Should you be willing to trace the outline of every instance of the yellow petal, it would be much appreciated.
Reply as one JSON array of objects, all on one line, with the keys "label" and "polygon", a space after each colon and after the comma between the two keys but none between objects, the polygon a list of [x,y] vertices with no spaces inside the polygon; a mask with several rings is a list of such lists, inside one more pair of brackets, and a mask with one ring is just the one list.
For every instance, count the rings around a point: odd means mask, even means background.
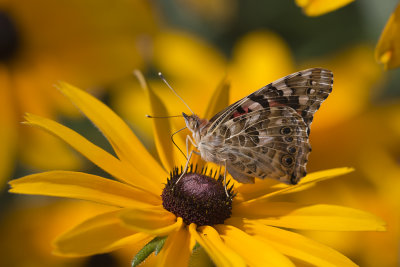
[{"label": "yellow petal", "polygon": [[182,224],[182,218],[178,217],[162,208],[163,207],[156,207],[141,209],[129,209],[122,213],[120,217],[126,226],[139,232],[144,232],[153,235],[157,235],[159,236],[166,235],[178,229]]},{"label": "yellow petal", "polygon": [[[153,125],[153,130],[155,142],[159,157],[164,167],[167,171],[173,170],[173,168],[182,164],[182,159],[184,159],[177,148],[173,144],[171,140],[171,135],[173,132],[170,121],[169,119],[152,119]],[[139,71],[135,71],[135,75],[136,75],[140,82],[142,87],[145,91],[149,100],[150,105],[151,109],[151,114],[154,116],[169,116],[168,112],[163,102],[154,92],[152,88],[148,85],[143,76]],[[183,143],[179,143],[178,146],[183,147]],[[174,140],[178,141],[177,139]]]},{"label": "yellow petal", "polygon": [[99,147],[93,144],[83,137],[74,131],[54,121],[31,114],[26,115],[27,124],[39,127],[47,131],[60,138],[95,164],[116,178],[120,180],[142,189],[154,195],[159,196],[161,192],[160,188],[149,181],[150,179],[140,174],[128,164],[124,164],[113,156]]},{"label": "yellow petal", "polygon": [[309,174],[303,178],[302,179],[298,184],[289,186],[284,186],[283,188],[270,193],[268,193],[258,198],[249,200],[248,202],[256,201],[269,198],[277,195],[296,192],[303,188],[307,188],[312,184],[328,179],[333,178],[337,176],[343,175],[348,173],[354,171],[354,169],[345,167],[341,168],[332,169],[316,172]]},{"label": "yellow petal", "polygon": [[209,101],[205,112],[202,117],[206,119],[210,119],[219,112],[226,108],[229,104],[230,86],[229,82],[228,82],[226,77],[224,77],[214,92]]},{"label": "yellow petal", "polygon": [[385,231],[385,222],[379,218],[369,213],[355,209],[339,206],[322,204],[305,206],[298,204],[286,202],[269,202],[266,200],[261,200],[250,203],[243,203],[234,207],[233,212],[234,216],[257,220],[263,224],[296,229],[320,230],[335,231]]},{"label": "yellow petal", "polygon": [[57,238],[54,242],[55,249],[54,253],[58,255],[75,257],[78,256],[84,256],[102,253],[106,253],[117,249],[129,243],[133,243],[142,242],[151,239],[151,236],[143,233],[137,233],[121,225],[121,222],[118,217],[120,212],[120,210],[104,213],[91,218],[83,222]]},{"label": "yellow petal", "polygon": [[6,180],[9,179],[14,168],[14,162],[16,157],[18,132],[17,131],[17,115],[14,109],[13,105],[11,82],[8,71],[4,66],[0,65],[0,115],[0,128],[1,126],[0,135],[0,191],[6,183]]},{"label": "yellow petal", "polygon": [[[235,197],[236,203],[253,199],[261,197],[265,195],[291,186],[280,182],[276,180],[272,179],[255,179],[255,184],[240,184],[236,187],[235,191],[237,192],[237,196]],[[287,192],[288,193],[294,193],[300,191],[306,190],[311,187],[316,185],[314,183],[308,183],[308,184],[301,186]],[[283,195],[286,192],[282,192]]]},{"label": "yellow petal", "polygon": [[[78,157],[68,146],[60,140],[41,131],[22,126],[20,129],[19,149],[20,159],[23,164],[44,170],[55,169],[59,169],[76,170],[82,168],[82,158]],[[57,117],[55,111],[60,107],[56,105],[62,103],[56,99],[63,99],[65,103],[71,104],[49,84],[42,84],[39,82],[42,71],[37,69],[43,67],[41,63],[39,67],[35,65],[34,71],[26,71],[19,69],[13,76],[13,87],[7,90],[12,89],[17,105],[20,111],[25,112],[29,112],[51,118]],[[73,109],[72,104],[69,108]],[[22,119],[19,117],[18,122]],[[46,78],[50,78],[48,75]]]},{"label": "yellow petal", "polygon": [[194,240],[189,233],[189,232],[185,225],[182,225],[179,230],[170,234],[167,239],[161,251],[157,256],[157,266],[163,267],[168,266],[184,267],[188,266],[189,258],[192,252],[192,250],[195,244]]},{"label": "yellow petal", "polygon": [[331,248],[307,238],[299,234],[273,227],[267,226],[247,220],[235,219],[231,218],[228,223],[231,223],[249,234],[269,244],[276,249],[287,256],[295,258],[315,266],[358,266],[342,254]]},{"label": "yellow petal", "polygon": [[10,192],[15,193],[53,196],[73,198],[92,201],[108,205],[120,207],[151,207],[150,204],[156,205],[160,205],[161,199],[142,191],[122,183],[107,179],[94,175],[79,172],[61,171],[52,171],[37,174],[29,175],[19,179],[13,180],[9,183],[11,186]]},{"label": "yellow petal", "polygon": [[296,4],[304,9],[303,10],[303,11],[306,15],[311,16],[319,16],[324,14],[338,9],[354,1],[355,0],[334,0],[336,1],[328,0],[295,0]]},{"label": "yellow petal", "polygon": [[295,266],[290,260],[267,243],[261,241],[249,235],[237,228],[231,225],[216,225],[215,228],[217,230],[225,244],[236,252],[244,258],[249,266]]},{"label": "yellow petal", "polygon": [[242,258],[231,249],[223,243],[217,231],[213,227],[209,226],[204,226],[199,228],[199,233],[196,229],[196,225],[192,223],[189,227],[189,232],[196,240],[205,250],[211,258],[213,260],[214,264],[220,267],[230,266],[234,267],[246,266],[246,264]]},{"label": "yellow petal", "polygon": [[66,83],[60,83],[60,90],[65,95],[94,123],[105,136],[111,144],[119,159],[124,162],[128,162],[143,175],[152,177],[152,181],[158,185],[162,183],[164,179],[165,173],[156,161],[145,148],[122,119],[118,116],[109,108],[100,101],[83,91]]},{"label": "yellow petal", "polygon": [[150,107],[144,91],[142,90],[135,77],[131,77],[131,79],[127,79],[115,85],[116,89],[110,92],[110,105],[114,111],[127,121],[129,125],[133,130],[134,132],[150,152],[154,155],[154,150],[152,124],[151,120],[145,117],[146,114],[151,114]]},{"label": "yellow petal", "polygon": [[395,68],[400,66],[400,4],[398,4],[395,10],[391,15],[381,35],[375,50],[375,54],[376,60],[384,65],[386,69],[390,69]]}]

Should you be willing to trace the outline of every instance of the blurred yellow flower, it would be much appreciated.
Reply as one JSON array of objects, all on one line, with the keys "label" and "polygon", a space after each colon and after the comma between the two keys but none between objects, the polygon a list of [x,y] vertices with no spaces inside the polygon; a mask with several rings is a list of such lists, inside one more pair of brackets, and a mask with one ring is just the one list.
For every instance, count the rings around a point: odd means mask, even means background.
[{"label": "blurred yellow flower", "polygon": [[333,0],[335,1],[329,0],[295,0],[296,4],[303,9],[303,11],[306,15],[311,16],[319,16],[330,12],[338,9],[349,4],[355,0]]},{"label": "blurred yellow flower", "polygon": [[375,54],[376,60],[384,65],[385,69],[390,69],[395,68],[400,66],[400,4],[398,4],[394,11],[391,15],[381,35],[375,50]]},{"label": "blurred yellow flower", "polygon": [[45,137],[40,133],[18,126],[24,112],[28,111],[45,116],[55,118],[57,112],[62,111],[71,115],[73,108],[55,93],[51,83],[60,79],[67,79],[78,83],[85,88],[96,88],[124,75],[128,75],[133,68],[144,67],[145,59],[139,54],[146,54],[147,40],[155,31],[156,27],[150,4],[143,1],[96,1],[92,2],[75,0],[63,1],[40,0],[36,1],[20,0],[0,0],[0,88],[0,114],[0,126],[2,130],[0,136],[0,186],[4,185],[4,180],[11,175],[17,158],[31,168],[78,168],[79,162],[69,149],[57,139]]},{"label": "blurred yellow flower", "polygon": [[49,203],[44,203],[32,197],[27,197],[9,206],[8,210],[2,213],[3,217],[1,221],[0,233],[2,237],[2,241],[0,244],[0,266],[40,266],[44,267],[69,266],[82,266],[87,259],[68,259],[55,256],[51,253],[52,249],[51,242],[60,232],[64,231],[83,220],[103,212],[110,210],[110,207],[89,203],[65,200],[61,201],[60,200]]},{"label": "blurred yellow flower", "polygon": [[[30,114],[26,116],[27,124],[41,128],[59,137],[116,179],[116,181],[89,174],[69,171],[53,171],[35,174],[11,181],[10,192],[65,197],[93,201],[110,207],[111,211],[89,218],[55,240],[55,254],[67,256],[83,256],[107,252],[139,242],[149,241],[157,237],[166,237],[166,241],[157,257],[157,266],[186,266],[196,242],[204,249],[217,266],[261,266],[294,266],[292,260],[318,265],[356,266],[353,262],[335,250],[286,229],[299,229],[341,231],[385,231],[384,222],[368,213],[346,207],[322,204],[312,205],[273,201],[273,197],[304,190],[319,181],[350,172],[350,168],[341,168],[311,173],[296,186],[289,186],[270,180],[257,181],[255,185],[235,185],[236,198],[229,189],[230,196],[227,200],[222,183],[213,179],[204,171],[200,173],[189,171],[180,182],[174,185],[181,172],[171,169],[172,163],[185,161],[182,156],[170,150],[169,133],[171,127],[168,120],[154,120],[155,138],[162,166],[149,154],[129,128],[112,110],[90,95],[70,85],[62,83],[59,88],[101,131],[113,147],[116,157],[103,150],[72,130],[54,121]],[[165,105],[154,93],[151,88],[145,87],[153,112],[165,112]],[[220,203],[218,197],[222,197],[225,209],[207,209],[208,213],[196,209],[196,205],[188,204],[194,197],[197,204]],[[219,96],[218,101],[212,101],[206,112],[212,113],[219,108],[219,103],[227,101],[227,94],[215,92],[213,96]],[[192,186],[191,182],[201,182],[202,186]],[[220,86],[218,90],[226,90],[226,86]],[[164,179],[171,170],[170,179]],[[213,194],[206,195],[211,189]],[[180,192],[179,198],[175,191]],[[223,218],[221,214],[229,215]]]},{"label": "blurred yellow flower", "polygon": [[[231,84],[230,99],[226,104],[232,103],[277,79],[299,70],[314,67],[324,67],[333,71],[334,75],[334,89],[331,95],[327,100],[328,105],[323,105],[316,115],[317,123],[313,123],[311,134],[319,128],[328,128],[341,122],[355,117],[367,108],[371,94],[371,89],[376,87],[382,77],[382,72],[373,57],[373,48],[363,44],[356,45],[338,53],[306,62],[296,63],[286,42],[276,34],[268,31],[259,31],[251,32],[240,38],[233,48],[232,58],[229,62],[218,50],[199,38],[183,32],[172,31],[161,33],[156,37],[154,47],[154,63],[157,69],[163,72],[166,78],[195,112],[203,114],[212,95],[212,89],[218,85],[222,76],[226,75]],[[146,140],[151,134],[151,121],[143,115],[151,113],[147,102],[143,101],[145,97],[138,84],[133,79],[123,85],[113,96],[112,104],[122,116],[132,123],[135,131]],[[159,79],[150,82],[153,88],[157,88],[155,93],[164,100],[169,114],[179,114],[187,109]],[[152,114],[161,116],[166,114]]]}]

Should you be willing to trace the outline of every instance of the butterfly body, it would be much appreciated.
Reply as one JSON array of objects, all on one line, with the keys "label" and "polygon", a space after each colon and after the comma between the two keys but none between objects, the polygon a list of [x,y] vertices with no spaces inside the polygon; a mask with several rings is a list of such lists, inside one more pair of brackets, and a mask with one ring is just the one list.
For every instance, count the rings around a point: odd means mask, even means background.
[{"label": "butterfly body", "polygon": [[313,68],[292,74],[267,85],[224,109],[209,120],[199,118],[197,115],[184,115],[186,125],[191,132],[202,159],[226,166],[227,170],[235,180],[244,183],[254,183],[254,178],[272,178],[288,184],[295,184],[306,175],[306,165],[311,148],[308,137],[313,116],[323,102],[328,96],[332,90],[333,76],[331,71],[320,68]]}]

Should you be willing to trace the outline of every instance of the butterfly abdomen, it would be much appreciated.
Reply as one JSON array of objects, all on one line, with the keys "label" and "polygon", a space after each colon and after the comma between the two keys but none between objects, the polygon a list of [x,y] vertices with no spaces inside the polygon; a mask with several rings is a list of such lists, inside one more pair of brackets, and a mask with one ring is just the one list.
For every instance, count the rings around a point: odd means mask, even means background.
[{"label": "butterfly abdomen", "polygon": [[215,134],[211,135],[206,135],[202,138],[198,144],[198,150],[200,151],[201,157],[203,160],[213,162],[217,164],[222,164],[223,162],[223,158],[221,158],[221,152],[224,148],[224,140],[222,136]]}]

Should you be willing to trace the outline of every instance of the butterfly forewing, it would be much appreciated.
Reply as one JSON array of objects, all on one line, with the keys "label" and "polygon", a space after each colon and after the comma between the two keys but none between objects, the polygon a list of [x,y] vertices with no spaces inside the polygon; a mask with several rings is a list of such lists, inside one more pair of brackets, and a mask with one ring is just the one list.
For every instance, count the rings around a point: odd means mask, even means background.
[{"label": "butterfly forewing", "polygon": [[288,106],[294,109],[301,115],[309,130],[310,125],[313,119],[314,114],[319,108],[322,102],[328,97],[332,90],[333,80],[333,76],[332,72],[324,69],[315,68],[298,72],[278,80],[262,88],[249,96],[249,99],[259,103],[264,108],[267,106]]},{"label": "butterfly forewing", "polygon": [[225,121],[252,111],[275,106],[288,106],[295,109],[309,127],[313,119],[314,114],[319,108],[321,104],[329,95],[332,90],[333,80],[333,75],[331,71],[320,68],[313,68],[294,73],[269,84],[261,88],[255,92],[229,106],[210,119],[210,126],[209,131],[213,131],[220,124]]},{"label": "butterfly forewing", "polygon": [[286,183],[295,184],[306,175],[306,165],[311,148],[308,138],[310,127],[314,114],[332,90],[333,76],[331,71],[320,68],[312,68],[289,75],[265,86],[253,93],[229,106],[217,114],[203,127],[197,136],[198,148],[203,159],[220,164],[226,164],[228,171],[234,179],[244,183],[253,183],[255,177],[264,178],[274,178]]}]

